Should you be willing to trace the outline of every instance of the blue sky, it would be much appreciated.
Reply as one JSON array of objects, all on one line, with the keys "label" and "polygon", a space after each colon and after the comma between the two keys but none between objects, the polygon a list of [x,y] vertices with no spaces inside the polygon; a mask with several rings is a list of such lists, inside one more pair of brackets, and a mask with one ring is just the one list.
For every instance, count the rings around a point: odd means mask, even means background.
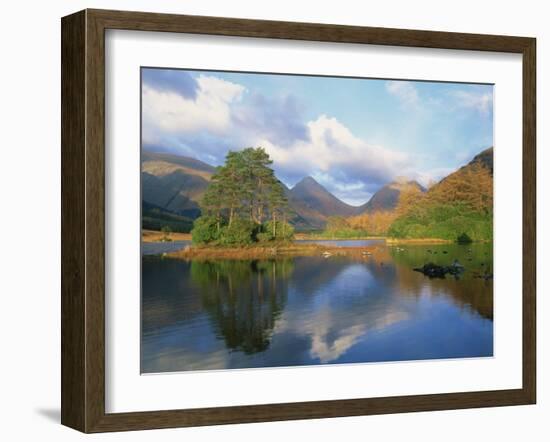
[{"label": "blue sky", "polygon": [[353,205],[363,204],[383,185],[399,177],[414,178],[424,185],[436,181],[465,164],[478,152],[493,145],[493,87],[489,85],[305,76],[142,68],[142,145],[145,150],[170,152],[193,157],[214,165],[221,165],[227,152],[251,146],[263,146],[272,158],[277,176],[290,188],[304,176],[312,176],[338,197]]}]

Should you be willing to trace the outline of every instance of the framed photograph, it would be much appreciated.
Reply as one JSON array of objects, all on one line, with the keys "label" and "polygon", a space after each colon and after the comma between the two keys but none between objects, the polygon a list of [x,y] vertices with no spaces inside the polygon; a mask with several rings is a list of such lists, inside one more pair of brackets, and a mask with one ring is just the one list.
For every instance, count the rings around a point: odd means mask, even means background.
[{"label": "framed photograph", "polygon": [[84,433],[528,404],[536,401],[535,292],[536,271],[535,38],[97,10],[87,10],[62,18],[62,423]]}]

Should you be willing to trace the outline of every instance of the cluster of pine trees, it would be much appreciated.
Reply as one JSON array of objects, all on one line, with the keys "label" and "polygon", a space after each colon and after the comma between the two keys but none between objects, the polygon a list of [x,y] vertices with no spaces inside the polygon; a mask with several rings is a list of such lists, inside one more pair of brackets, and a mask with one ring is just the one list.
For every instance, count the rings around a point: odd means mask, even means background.
[{"label": "cluster of pine trees", "polygon": [[201,208],[202,215],[194,223],[192,234],[193,242],[198,244],[213,243],[224,245],[243,245],[259,241],[288,240],[293,238],[294,229],[287,221],[290,210],[283,186],[276,177],[271,167],[272,161],[264,149],[251,147],[240,151],[230,151],[227,155],[223,166],[218,167],[202,199]]}]

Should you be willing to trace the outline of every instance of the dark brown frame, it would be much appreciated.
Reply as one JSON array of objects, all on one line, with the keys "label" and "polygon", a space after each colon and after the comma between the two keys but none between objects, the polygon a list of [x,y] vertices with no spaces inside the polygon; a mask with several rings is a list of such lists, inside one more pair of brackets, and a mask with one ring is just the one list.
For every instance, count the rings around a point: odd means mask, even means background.
[{"label": "dark brown frame", "polygon": [[[62,401],[61,420],[63,424],[84,432],[98,432],[299,419],[304,419],[525,404],[534,404],[536,400],[536,56],[536,42],[534,38],[286,22],[99,10],[85,10],[62,18],[62,316]],[[502,52],[522,54],[523,62],[523,386],[519,389],[308,402],[107,414],[105,410],[105,305],[104,301],[105,199],[105,83],[105,29],[153,31],[365,44]]]}]

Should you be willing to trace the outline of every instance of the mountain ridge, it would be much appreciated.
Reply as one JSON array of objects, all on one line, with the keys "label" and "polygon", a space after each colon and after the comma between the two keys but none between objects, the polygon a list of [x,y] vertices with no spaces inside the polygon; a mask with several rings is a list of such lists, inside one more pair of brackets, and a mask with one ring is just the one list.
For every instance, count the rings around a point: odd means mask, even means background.
[{"label": "mountain ridge", "polygon": [[493,236],[493,147],[478,154],[469,162],[441,180],[410,205],[406,211],[393,222],[388,232],[391,236],[405,238],[438,238],[456,240],[459,234],[464,235],[471,240],[492,240]]},{"label": "mountain ridge", "polygon": [[323,186],[311,176],[307,176],[303,178],[290,189],[292,195],[302,200],[311,207],[316,206],[316,210],[325,216],[348,216],[353,214],[357,211],[357,207],[349,205],[338,198]]},{"label": "mountain ridge", "polygon": [[[491,178],[493,171],[493,151],[492,147],[479,153],[468,163],[441,180],[428,191],[416,181],[398,177],[375,192],[367,202],[360,206],[352,206],[339,199],[311,176],[306,176],[290,188],[282,183],[293,215],[291,221],[295,226],[306,230],[324,228],[330,216],[351,217],[359,215],[392,212],[398,205],[401,193],[408,190],[418,191],[423,195],[437,196],[439,193],[443,199],[449,191],[445,188],[455,186],[456,178],[468,173],[473,169],[480,168],[490,170]],[[159,212],[165,210],[192,220],[200,216],[200,201],[216,168],[200,160],[185,156],[162,152],[142,151],[142,201],[157,208]]]},{"label": "mountain ridge", "polygon": [[[216,168],[200,160],[184,156],[162,152],[142,151],[142,200],[149,205],[156,207],[160,210],[166,210],[178,215],[193,219],[200,215],[200,201]],[[329,216],[350,216],[356,213],[357,207],[348,204],[340,200],[312,177],[306,176],[290,189],[282,183],[293,214],[292,222],[299,227],[306,229],[320,229],[324,227]]]},{"label": "mountain ridge", "polygon": [[398,178],[383,186],[376,192],[372,196],[364,205],[360,206],[359,214],[368,213],[372,213],[380,211],[389,211],[393,210],[397,207],[401,193],[413,189],[423,193],[427,190],[415,180],[409,180],[401,178]]}]

